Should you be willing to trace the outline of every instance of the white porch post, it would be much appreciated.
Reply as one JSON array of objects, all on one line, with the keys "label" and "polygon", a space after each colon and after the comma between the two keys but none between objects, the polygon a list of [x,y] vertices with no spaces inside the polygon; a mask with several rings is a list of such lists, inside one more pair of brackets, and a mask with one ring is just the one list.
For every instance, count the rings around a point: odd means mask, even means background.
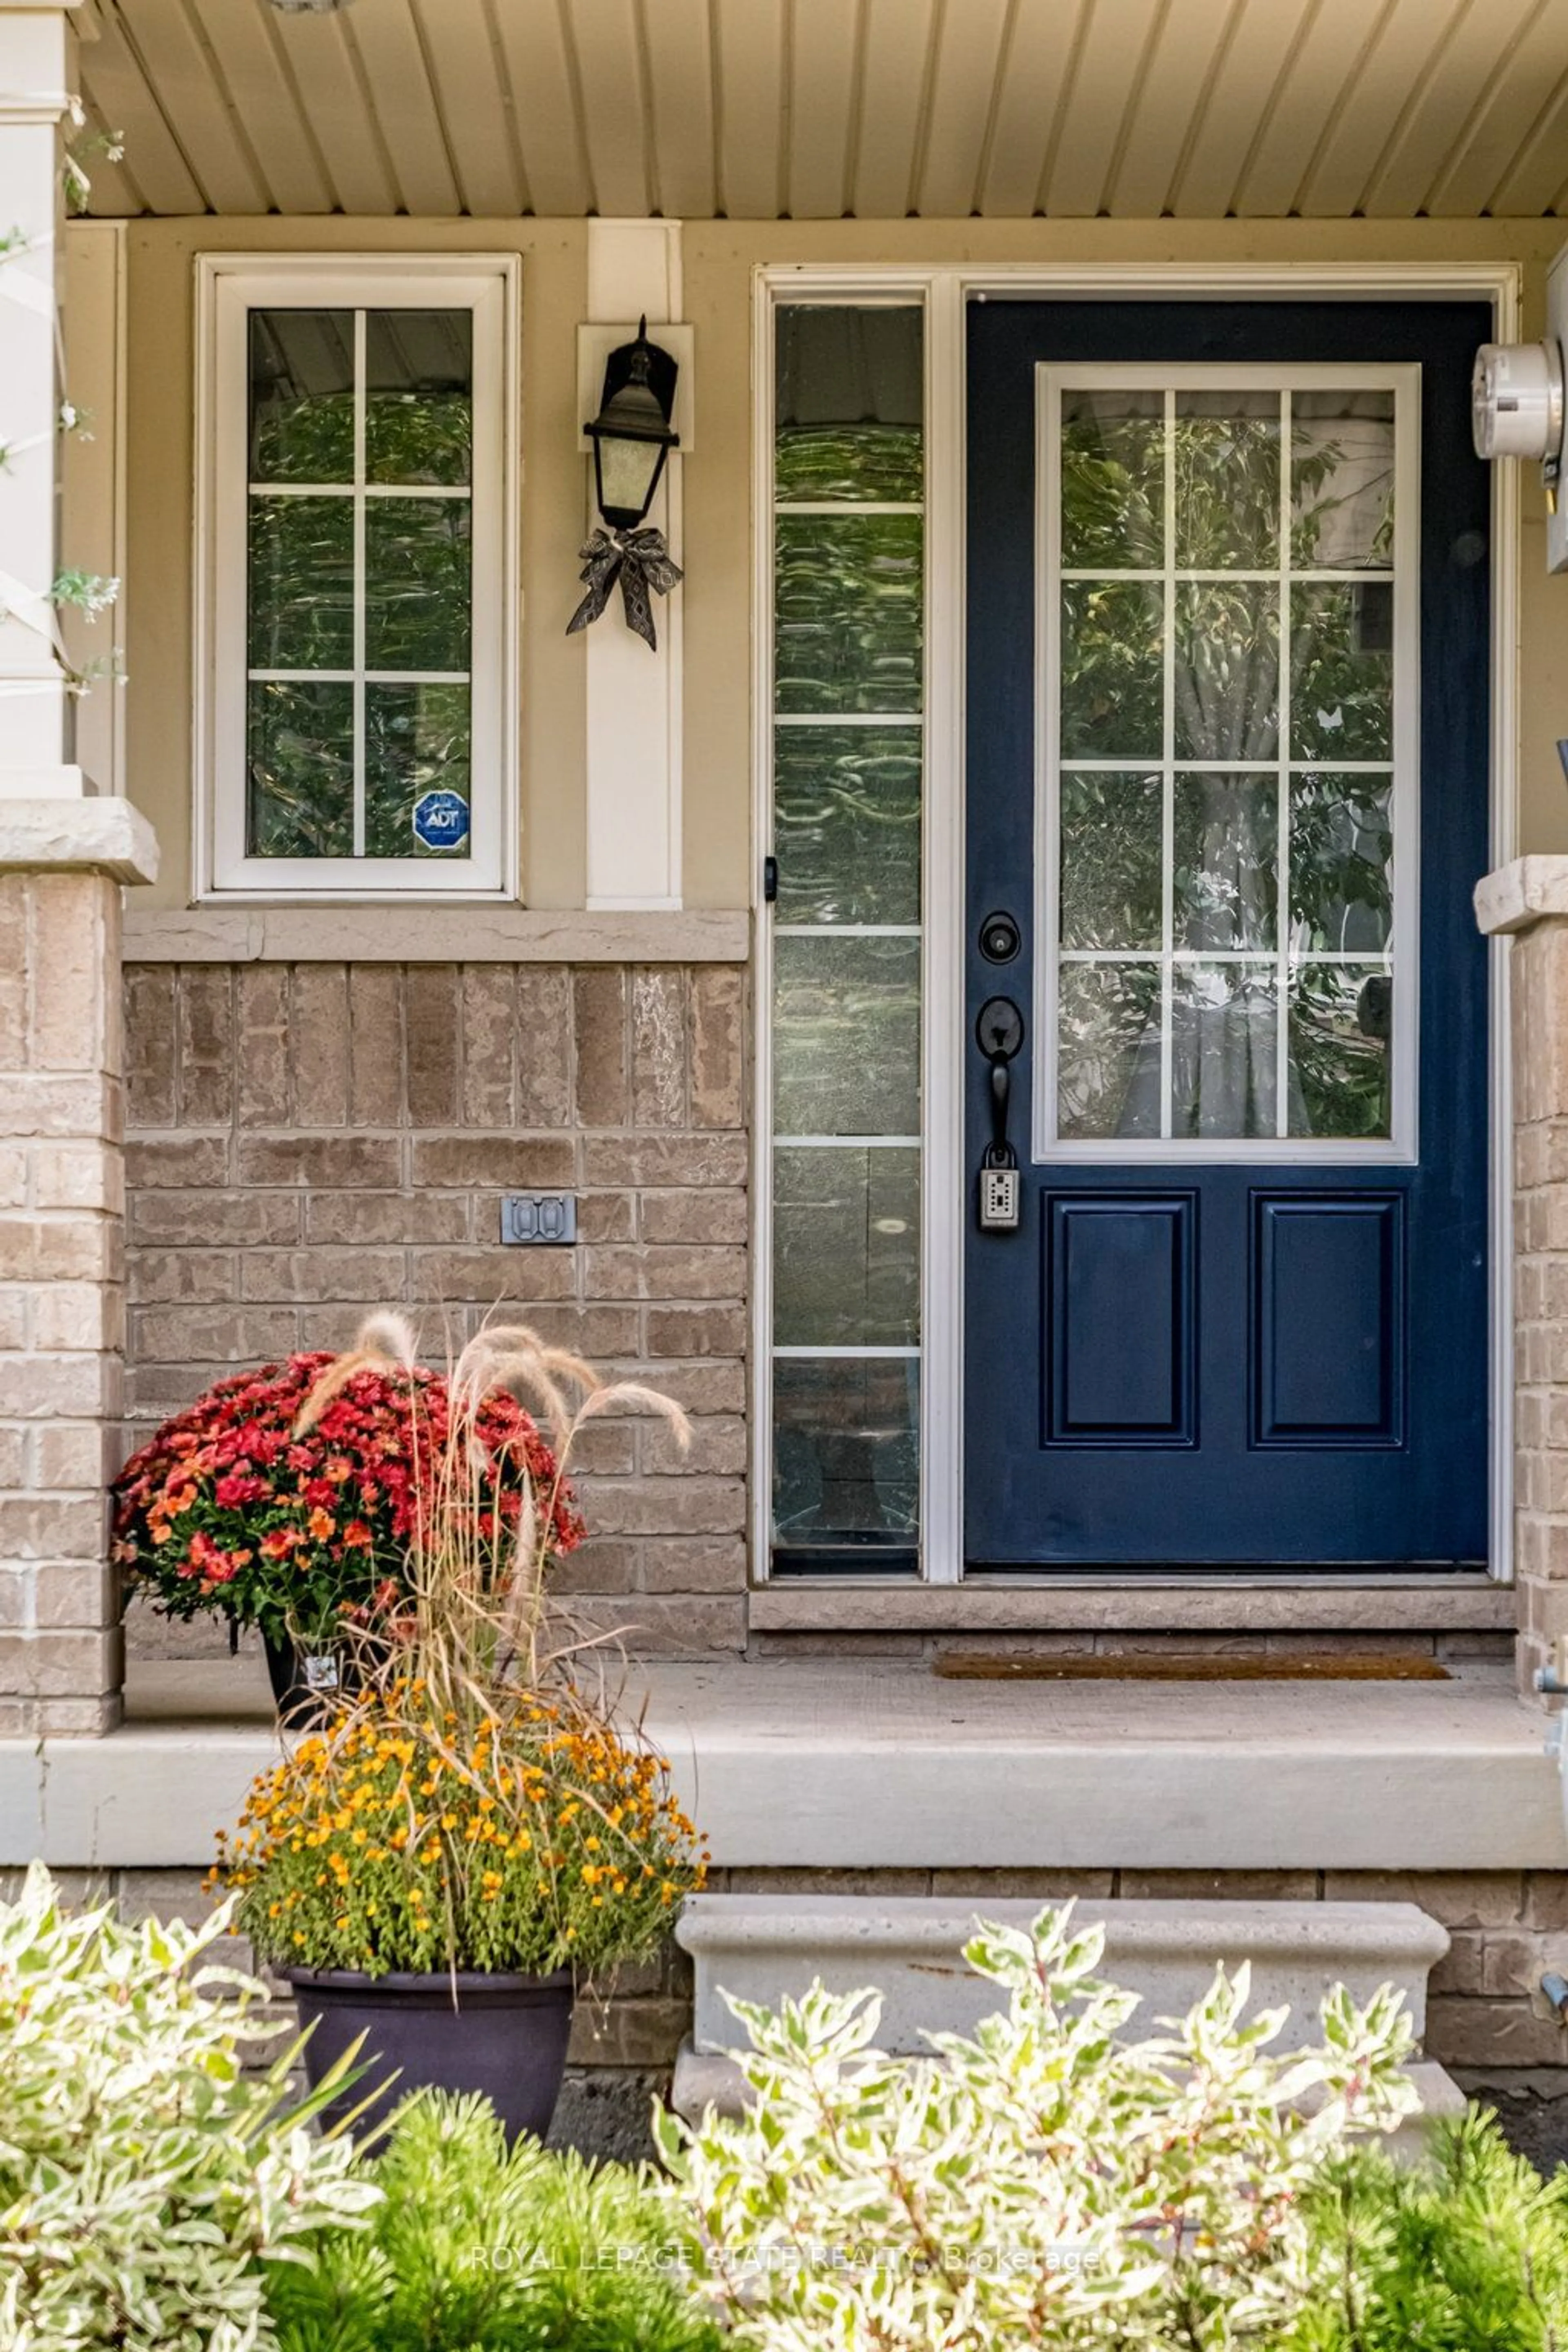
[{"label": "white porch post", "polygon": [[119,1435],[122,1344],[120,958],[121,886],[156,872],[153,832],[125,800],[99,797],[70,756],[70,701],[56,644],[51,589],[60,566],[58,314],[62,260],[61,141],[72,68],[68,0],[47,6],[0,0],[0,235],[19,234],[23,245],[0,264],[0,436],[10,456],[0,474],[0,1734],[94,1732],[111,1727],[120,1711],[119,1601],[107,1555],[104,1481]]},{"label": "white porch post", "polygon": [[[681,907],[681,591],[679,586],[656,603],[657,652],[622,625],[618,594],[601,621],[587,632],[587,906],[592,909],[673,909]],[[681,306],[681,233],[679,222],[590,220],[588,226],[588,312],[591,322],[633,321],[646,313],[651,331],[679,318]],[[677,561],[680,558],[681,457],[672,453],[648,520],[665,531]],[[589,529],[599,521],[590,486]]]}]

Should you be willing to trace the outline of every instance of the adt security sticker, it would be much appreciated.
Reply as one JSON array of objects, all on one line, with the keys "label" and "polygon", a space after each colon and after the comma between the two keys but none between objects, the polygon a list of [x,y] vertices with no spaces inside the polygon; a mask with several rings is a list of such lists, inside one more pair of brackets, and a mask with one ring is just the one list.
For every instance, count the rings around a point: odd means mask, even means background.
[{"label": "adt security sticker", "polygon": [[418,800],[413,810],[412,824],[416,838],[425,847],[437,850],[455,848],[467,839],[469,829],[469,811],[468,802],[456,792],[443,789],[428,792]]}]

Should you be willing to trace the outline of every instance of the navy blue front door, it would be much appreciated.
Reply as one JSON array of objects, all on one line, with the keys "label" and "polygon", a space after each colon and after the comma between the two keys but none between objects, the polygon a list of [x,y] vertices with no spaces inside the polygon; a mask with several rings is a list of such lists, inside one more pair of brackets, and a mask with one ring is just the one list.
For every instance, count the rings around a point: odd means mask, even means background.
[{"label": "navy blue front door", "polygon": [[[1481,1561],[1488,1524],[1488,976],[1470,893],[1489,862],[1489,485],[1468,441],[1468,374],[1490,316],[1475,304],[981,302],[969,314],[967,912],[966,1559],[971,1568],[1284,1564],[1336,1568]],[[1020,1169],[1016,1227],[982,1226],[980,1178],[1005,1082],[1007,1141]],[[1000,997],[1022,1013],[1026,1036],[1011,1059]]]}]

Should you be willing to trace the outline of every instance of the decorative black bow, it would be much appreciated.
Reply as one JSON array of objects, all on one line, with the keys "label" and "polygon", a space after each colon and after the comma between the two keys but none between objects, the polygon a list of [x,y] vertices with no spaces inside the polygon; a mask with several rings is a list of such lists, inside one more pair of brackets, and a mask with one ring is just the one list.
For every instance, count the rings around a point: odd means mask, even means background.
[{"label": "decorative black bow", "polygon": [[669,556],[663,532],[650,526],[612,534],[598,527],[580,551],[584,568],[580,575],[588,590],[567,625],[567,635],[577,632],[600,617],[619,578],[627,625],[653,648],[658,646],[650,596],[668,593],[684,574]]}]

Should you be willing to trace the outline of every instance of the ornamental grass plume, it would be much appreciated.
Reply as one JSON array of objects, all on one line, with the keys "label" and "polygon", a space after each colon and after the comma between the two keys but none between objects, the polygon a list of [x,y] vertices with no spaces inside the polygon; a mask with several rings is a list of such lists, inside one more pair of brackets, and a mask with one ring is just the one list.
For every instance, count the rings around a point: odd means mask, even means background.
[{"label": "ornamental grass plume", "polygon": [[[619,1730],[605,1662],[616,1653],[616,1634],[579,1625],[548,1590],[572,1449],[585,1423],[609,1411],[654,1412],[686,1444],[689,1424],[673,1401],[637,1383],[607,1381],[523,1326],[489,1326],[465,1347],[448,1375],[446,1441],[426,1465],[426,1487],[412,1517],[398,1605],[353,1632],[353,1668],[323,1724],[256,1782],[232,1848],[221,1842],[216,1880],[240,1895],[240,1924],[267,1959],[308,1969],[544,1972],[570,1962],[585,1974],[657,1946],[679,1901],[700,1885],[707,1857],[668,1786],[667,1766],[633,1728]],[[497,1401],[526,1398],[540,1414],[553,1475],[525,1484],[517,1514],[502,1526],[484,1507],[493,1472],[483,1431]],[[399,1317],[373,1318],[354,1349],[322,1371],[294,1425],[306,1437],[372,1368],[412,1364],[413,1335]]]}]

